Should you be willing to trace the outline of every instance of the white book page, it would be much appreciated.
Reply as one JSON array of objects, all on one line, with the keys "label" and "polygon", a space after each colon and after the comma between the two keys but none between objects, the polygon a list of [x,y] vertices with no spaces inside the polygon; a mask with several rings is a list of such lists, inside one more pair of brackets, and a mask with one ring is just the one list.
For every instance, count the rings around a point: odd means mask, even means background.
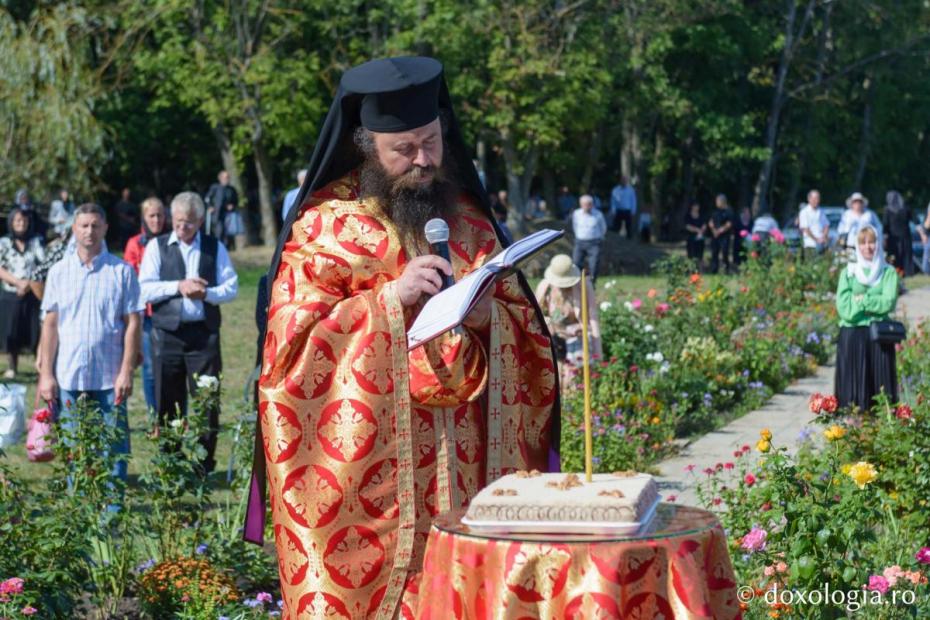
[{"label": "white book page", "polygon": [[486,280],[492,276],[492,271],[484,265],[464,277],[449,288],[441,291],[432,297],[425,303],[408,332],[408,346],[412,347],[460,323],[466,316],[468,309]]}]

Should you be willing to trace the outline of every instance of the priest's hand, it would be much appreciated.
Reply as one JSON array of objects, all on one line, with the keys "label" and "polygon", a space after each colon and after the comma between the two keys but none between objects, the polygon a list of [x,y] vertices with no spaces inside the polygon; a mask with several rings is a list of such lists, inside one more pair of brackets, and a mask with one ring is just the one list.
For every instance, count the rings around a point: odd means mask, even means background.
[{"label": "priest's hand", "polygon": [[450,263],[441,257],[432,255],[414,257],[406,266],[397,283],[397,291],[402,305],[406,308],[417,303],[423,294],[434,295],[442,289],[442,279],[439,272],[452,276],[452,268]]}]

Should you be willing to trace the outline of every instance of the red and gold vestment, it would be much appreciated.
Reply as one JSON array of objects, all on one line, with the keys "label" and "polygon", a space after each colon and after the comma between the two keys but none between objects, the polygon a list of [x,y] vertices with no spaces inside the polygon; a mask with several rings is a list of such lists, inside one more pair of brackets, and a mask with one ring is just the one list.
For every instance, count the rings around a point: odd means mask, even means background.
[{"label": "red and gold vestment", "polygon": [[[513,275],[496,283],[489,327],[482,332],[464,328],[407,353],[406,330],[415,315],[401,306],[395,284],[410,257],[393,225],[373,200],[359,198],[357,171],[315,192],[302,206],[284,248],[271,292],[259,392],[259,409],[286,618],[389,618],[412,614],[425,544],[433,515],[465,504],[489,481],[520,468],[546,470],[556,382],[550,342],[532,305]],[[450,254],[456,280],[479,266],[502,249],[486,216],[463,195],[458,216],[450,223]]]}]

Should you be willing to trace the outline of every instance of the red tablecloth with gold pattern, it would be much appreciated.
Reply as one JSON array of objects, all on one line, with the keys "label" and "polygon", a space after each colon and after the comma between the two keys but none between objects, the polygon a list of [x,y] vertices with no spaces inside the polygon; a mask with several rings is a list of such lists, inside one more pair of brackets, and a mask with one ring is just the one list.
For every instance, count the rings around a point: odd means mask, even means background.
[{"label": "red tablecloth with gold pattern", "polygon": [[668,618],[728,620],[741,617],[735,581],[724,532],[712,513],[692,507],[661,504],[648,532],[624,536],[552,535],[493,535],[472,530],[460,522],[463,511],[453,511],[437,516],[429,536],[417,601],[417,618],[438,620],[471,618],[503,620],[532,618],[561,619],[621,618],[642,620]]}]

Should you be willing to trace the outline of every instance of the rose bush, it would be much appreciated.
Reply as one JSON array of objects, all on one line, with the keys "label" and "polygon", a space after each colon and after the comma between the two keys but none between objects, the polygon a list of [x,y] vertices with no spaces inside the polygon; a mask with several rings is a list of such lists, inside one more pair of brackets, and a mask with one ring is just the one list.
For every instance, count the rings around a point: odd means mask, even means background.
[{"label": "rose bush", "polygon": [[[801,434],[796,451],[789,450],[796,438],[774,437],[764,429],[755,448],[746,445],[735,451],[732,461],[698,474],[701,503],[718,512],[729,536],[733,561],[740,583],[755,586],[760,594],[746,609],[746,618],[780,617],[817,618],[847,617],[848,612],[864,618],[906,618],[930,616],[930,590],[926,584],[930,562],[930,505],[930,405],[924,395],[930,393],[930,379],[920,372],[930,348],[925,328],[919,330],[903,346],[899,369],[902,396],[913,401],[894,403],[880,396],[871,412],[841,410],[834,395],[813,394],[809,404],[813,431]],[[827,583],[832,590],[860,593],[856,610],[844,605],[799,605],[789,609],[768,605],[763,596],[774,588],[812,592]]]},{"label": "rose bush", "polygon": [[[605,360],[595,360],[592,369],[592,409],[595,437],[594,453],[600,470],[643,469],[674,452],[674,439],[708,432],[760,405],[795,378],[811,373],[831,355],[837,329],[833,302],[835,269],[829,257],[800,262],[775,243],[762,258],[750,258],[741,274],[711,286],[701,275],[690,273],[687,260],[670,259],[661,268],[668,282],[664,292],[653,289],[643,298],[626,298],[608,281],[601,300],[600,315]],[[579,470],[584,466],[582,377],[579,371],[563,389],[562,455],[565,469]]]}]

